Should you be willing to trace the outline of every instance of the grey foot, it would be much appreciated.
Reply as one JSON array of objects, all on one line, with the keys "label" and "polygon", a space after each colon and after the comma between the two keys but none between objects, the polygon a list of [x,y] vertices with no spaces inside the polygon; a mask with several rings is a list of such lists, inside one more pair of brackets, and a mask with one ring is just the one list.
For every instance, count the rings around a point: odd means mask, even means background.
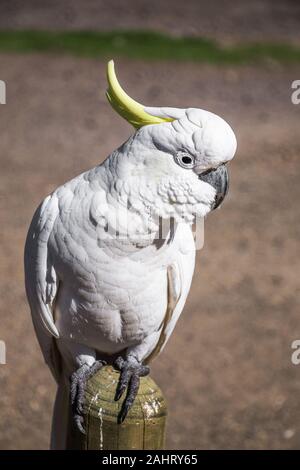
[{"label": "grey foot", "polygon": [[83,365],[72,374],[70,378],[70,394],[73,416],[75,423],[77,427],[81,433],[85,434],[83,413],[84,397],[87,380],[91,377],[106,364],[105,361],[99,360],[94,362],[93,366],[89,366],[86,364]]},{"label": "grey foot", "polygon": [[150,371],[150,368],[140,363],[134,358],[130,357],[125,360],[120,356],[114,363],[115,368],[121,372],[116,392],[115,399],[117,401],[121,398],[126,388],[127,388],[127,393],[125,398],[122,404],[121,410],[118,417],[118,423],[121,424],[125,419],[129,411],[133,404],[139,389],[140,377],[148,375]]}]

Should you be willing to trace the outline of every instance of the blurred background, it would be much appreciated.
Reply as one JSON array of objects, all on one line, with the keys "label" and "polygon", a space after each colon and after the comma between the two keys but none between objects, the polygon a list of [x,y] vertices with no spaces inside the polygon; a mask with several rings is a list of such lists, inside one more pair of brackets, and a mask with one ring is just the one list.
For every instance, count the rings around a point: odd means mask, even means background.
[{"label": "blurred background", "polygon": [[23,247],[29,223],[36,207],[43,198],[60,184],[81,172],[98,164],[133,132],[130,126],[113,112],[106,102],[105,64],[108,58],[114,58],[120,81],[131,96],[148,105],[204,108],[221,115],[232,125],[238,140],[237,158],[230,164],[231,182],[230,192],[222,208],[209,216],[205,224],[205,246],[197,255],[197,265],[190,295],[176,329],[159,361],[153,363],[152,374],[166,395],[169,405],[167,449],[300,449],[300,368],[291,363],[291,343],[300,337],[299,297],[300,175],[300,105],[291,104],[292,82],[300,78],[300,5],[298,1],[244,0],[204,1],[200,0],[74,1],[0,0],[0,79],[7,83],[7,103],[0,106],[0,190],[1,224],[0,234],[1,306],[0,337],[7,346],[7,365],[0,365],[0,449],[43,449],[48,447],[55,384],[43,361],[33,330],[23,284]]}]

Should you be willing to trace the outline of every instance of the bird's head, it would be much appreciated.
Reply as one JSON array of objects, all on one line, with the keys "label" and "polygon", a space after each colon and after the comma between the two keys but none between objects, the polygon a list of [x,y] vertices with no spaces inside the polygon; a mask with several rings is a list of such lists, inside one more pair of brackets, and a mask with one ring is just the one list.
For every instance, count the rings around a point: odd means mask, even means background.
[{"label": "bird's head", "polygon": [[165,107],[161,108],[146,107],[136,102],[126,94],[119,84],[115,74],[113,61],[109,61],[107,74],[109,86],[107,93],[108,100],[116,111],[136,128],[134,135],[116,152],[112,154],[119,183],[119,191],[125,192],[133,209],[139,211],[146,207],[162,217],[184,218],[192,223],[194,216],[203,216],[220,205],[228,191],[228,171],[226,165],[234,156],[237,144],[233,130],[222,118],[208,111],[194,108],[182,109]]}]

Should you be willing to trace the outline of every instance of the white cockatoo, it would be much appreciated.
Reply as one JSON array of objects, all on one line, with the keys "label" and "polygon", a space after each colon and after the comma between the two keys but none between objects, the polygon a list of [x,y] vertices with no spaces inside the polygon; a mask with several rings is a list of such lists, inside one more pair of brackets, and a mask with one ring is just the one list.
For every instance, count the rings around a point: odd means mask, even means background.
[{"label": "white cockatoo", "polygon": [[228,176],[226,165],[234,156],[236,149],[236,138],[231,128],[223,119],[212,113],[201,109],[191,108],[186,109],[145,107],[130,98],[119,85],[114,70],[114,62],[109,61],[107,73],[109,86],[107,92],[108,99],[115,110],[136,128],[135,133],[102,163],[59,187],[41,203],[34,216],[28,233],[25,250],[25,267],[26,289],[34,326],[44,357],[58,384],[52,427],[52,448],[65,448],[69,405],[71,400],[75,421],[80,430],[84,432],[82,412],[86,381],[107,362],[113,363],[121,372],[115,400],[127,389],[119,417],[119,422],[123,421],[135,398],[139,385],[139,377],[149,373],[149,362],[162,351],[171,334],[182,311],[189,291],[194,270],[195,248],[192,226],[195,217],[204,217],[222,202],[228,187]]}]

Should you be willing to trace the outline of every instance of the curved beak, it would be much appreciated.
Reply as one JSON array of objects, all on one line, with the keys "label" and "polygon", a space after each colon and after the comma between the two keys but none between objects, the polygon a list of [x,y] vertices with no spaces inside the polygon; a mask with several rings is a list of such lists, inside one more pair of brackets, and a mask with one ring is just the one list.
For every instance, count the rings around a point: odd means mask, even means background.
[{"label": "curved beak", "polygon": [[224,199],[228,191],[229,185],[229,176],[228,171],[224,163],[217,168],[210,170],[198,175],[198,178],[214,187],[216,189],[216,193],[215,202],[211,210],[213,210],[220,206]]}]

